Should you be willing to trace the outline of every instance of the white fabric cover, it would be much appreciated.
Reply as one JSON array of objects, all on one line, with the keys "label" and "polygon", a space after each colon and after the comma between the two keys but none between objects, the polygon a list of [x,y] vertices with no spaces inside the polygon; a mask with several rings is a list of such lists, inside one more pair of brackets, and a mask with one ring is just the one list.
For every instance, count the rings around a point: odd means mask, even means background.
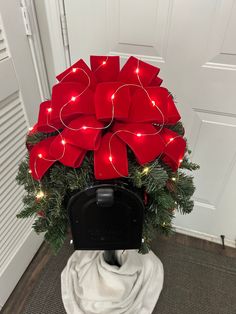
[{"label": "white fabric cover", "polygon": [[119,262],[121,267],[108,265],[104,260],[102,251],[75,251],[69,259],[68,262],[61,275],[61,282],[62,298],[67,314],[121,314],[125,313],[130,314],[151,314],[162,289],[164,277],[163,267],[161,261],[151,252],[145,255],[138,254],[137,251],[131,250],[125,251],[116,251]]}]

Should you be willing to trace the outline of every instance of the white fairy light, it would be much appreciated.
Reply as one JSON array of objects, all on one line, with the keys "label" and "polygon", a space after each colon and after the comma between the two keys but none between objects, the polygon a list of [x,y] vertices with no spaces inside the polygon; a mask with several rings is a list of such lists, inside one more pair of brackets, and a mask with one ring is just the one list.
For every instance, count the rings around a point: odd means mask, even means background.
[{"label": "white fairy light", "polygon": [[146,174],[149,172],[149,167],[146,167],[143,169],[143,173]]},{"label": "white fairy light", "polygon": [[36,198],[39,199],[43,198],[45,195],[45,193],[41,190],[36,194]]}]

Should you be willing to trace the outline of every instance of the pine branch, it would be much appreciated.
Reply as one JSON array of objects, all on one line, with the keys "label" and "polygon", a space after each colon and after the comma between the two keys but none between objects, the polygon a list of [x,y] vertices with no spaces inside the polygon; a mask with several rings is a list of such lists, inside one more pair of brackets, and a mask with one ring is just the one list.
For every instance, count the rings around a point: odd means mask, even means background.
[{"label": "pine branch", "polygon": [[48,226],[45,236],[45,240],[50,244],[55,254],[57,253],[62,246],[66,238],[67,232],[67,221],[66,221],[62,219],[58,219]]},{"label": "pine branch", "polygon": [[200,167],[199,165],[190,161],[189,160],[187,156],[185,156],[182,163],[181,162],[180,168],[182,169],[186,169],[192,171],[198,170]]},{"label": "pine branch", "polygon": [[38,133],[34,133],[27,136],[26,143],[30,145],[34,145],[38,143],[44,139],[45,139],[49,136],[45,133],[37,132]]},{"label": "pine branch", "polygon": [[147,193],[150,193],[155,192],[163,188],[166,184],[166,182],[168,178],[168,176],[165,170],[159,165],[158,166],[150,167],[148,168],[150,169],[147,173],[143,175],[144,179],[143,180],[143,185],[145,186]]},{"label": "pine branch", "polygon": [[24,209],[20,211],[17,215],[17,218],[28,218],[34,216],[37,211],[32,210],[32,207],[25,207]]},{"label": "pine branch", "polygon": [[184,135],[185,131],[183,125],[181,121],[178,121],[180,122],[176,122],[178,123],[174,125],[168,125],[167,128],[177,133],[182,136]]}]

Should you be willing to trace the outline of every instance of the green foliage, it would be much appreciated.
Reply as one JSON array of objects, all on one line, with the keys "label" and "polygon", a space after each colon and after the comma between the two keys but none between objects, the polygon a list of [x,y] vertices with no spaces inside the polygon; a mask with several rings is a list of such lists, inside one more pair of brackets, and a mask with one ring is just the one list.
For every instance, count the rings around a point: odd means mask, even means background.
[{"label": "green foliage", "polygon": [[38,133],[34,133],[27,136],[27,143],[30,145],[34,145],[41,141],[42,141],[42,140],[47,138],[47,134],[39,132]]},{"label": "green foliage", "polygon": [[162,189],[166,184],[167,178],[168,180],[168,175],[166,171],[159,165],[155,162],[152,164],[148,165],[144,167],[136,166],[138,165],[134,164],[130,167],[130,177],[136,187],[140,188],[145,185],[147,193],[155,192],[158,189]]},{"label": "green foliage", "polygon": [[191,162],[187,156],[185,156],[182,163],[181,164],[180,168],[182,169],[186,169],[191,171],[196,170],[198,170],[200,168],[198,164]]},{"label": "green foliage", "polygon": [[[143,238],[144,240],[140,249],[140,253],[147,253],[150,248],[151,242],[156,232],[168,235],[172,232],[172,221],[175,210],[179,211],[184,214],[192,212],[193,206],[193,202],[191,198],[195,189],[192,176],[187,173],[199,169],[199,166],[189,160],[190,151],[186,148],[186,152],[180,168],[175,172],[167,165],[163,163],[160,157],[151,163],[141,166],[137,162],[132,152],[128,150],[129,170],[129,178],[120,180],[124,184],[141,191],[145,200],[145,206],[143,232]],[[67,167],[59,163],[55,163],[44,176],[40,183],[32,178],[29,172],[28,157],[20,164],[18,173],[16,179],[19,184],[24,186],[26,193],[23,199],[24,209],[18,213],[17,218],[35,217],[33,228],[38,233],[44,232],[46,241],[50,243],[55,253],[62,245],[68,232],[69,226],[68,215],[66,205],[66,200],[77,191],[82,190],[94,184],[93,161],[93,154],[88,152],[79,170]],[[27,143],[33,145],[46,138],[55,134],[36,133],[27,137]],[[177,125],[168,127],[182,136],[184,132],[182,123],[178,121]]]},{"label": "green foliage", "polygon": [[177,124],[173,125],[169,125],[168,128],[173,131],[177,133],[182,136],[183,136],[185,132],[184,129],[183,125],[181,121],[180,120]]},{"label": "green foliage", "polygon": [[146,192],[149,193],[156,193],[157,190],[161,190],[165,187],[168,176],[166,171],[159,165],[155,166],[155,165],[150,167],[150,171],[148,171],[146,175],[144,175],[143,185],[146,187]]}]

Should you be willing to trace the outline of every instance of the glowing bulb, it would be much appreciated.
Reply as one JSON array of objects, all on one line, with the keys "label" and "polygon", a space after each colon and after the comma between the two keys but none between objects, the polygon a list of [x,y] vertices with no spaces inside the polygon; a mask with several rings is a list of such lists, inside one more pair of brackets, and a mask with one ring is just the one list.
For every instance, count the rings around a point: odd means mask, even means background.
[{"label": "glowing bulb", "polygon": [[60,142],[64,145],[66,144],[66,141],[64,139]]},{"label": "glowing bulb", "polygon": [[36,194],[36,198],[39,199],[43,198],[45,195],[43,191],[41,190]]},{"label": "glowing bulb", "polygon": [[156,104],[154,100],[152,100],[153,107],[154,106],[156,106]]},{"label": "glowing bulb", "polygon": [[105,65],[106,63],[106,61],[104,61],[103,60],[102,65]]},{"label": "glowing bulb", "polygon": [[50,108],[47,108],[48,113],[49,112],[53,111],[52,110],[51,106]]},{"label": "glowing bulb", "polygon": [[183,160],[184,159],[179,159],[179,163],[181,163]]},{"label": "glowing bulb", "polygon": [[31,127],[30,126],[29,131],[32,131],[33,129],[33,127]]},{"label": "glowing bulb", "polygon": [[174,139],[175,138],[170,138],[169,142],[172,142]]},{"label": "glowing bulb", "polygon": [[176,181],[176,178],[174,177],[172,177],[172,181]]},{"label": "glowing bulb", "polygon": [[145,241],[143,237],[142,239],[142,243],[146,242]]},{"label": "glowing bulb", "polygon": [[143,169],[143,173],[146,174],[148,173],[149,169],[150,168],[146,167]]},{"label": "glowing bulb", "polygon": [[111,98],[113,101],[115,97],[114,93],[111,97]]},{"label": "glowing bulb", "polygon": [[74,97],[73,95],[71,98],[72,99],[70,100],[74,102],[76,99],[75,95]]},{"label": "glowing bulb", "polygon": [[72,68],[72,72],[75,73],[77,70],[77,68]]},{"label": "glowing bulb", "polygon": [[42,154],[41,153],[37,155],[39,156],[37,157],[42,158]]},{"label": "glowing bulb", "polygon": [[32,170],[30,170],[27,172],[31,174],[32,172]]},{"label": "glowing bulb", "polygon": [[135,71],[137,75],[139,72],[139,68],[136,68],[136,71]]},{"label": "glowing bulb", "polygon": [[85,130],[88,128],[85,126],[83,126],[82,129]]},{"label": "glowing bulb", "polygon": [[141,137],[143,135],[140,133],[135,134],[138,136],[136,137]]},{"label": "glowing bulb", "polygon": [[112,162],[112,156],[109,156],[109,161]]}]

